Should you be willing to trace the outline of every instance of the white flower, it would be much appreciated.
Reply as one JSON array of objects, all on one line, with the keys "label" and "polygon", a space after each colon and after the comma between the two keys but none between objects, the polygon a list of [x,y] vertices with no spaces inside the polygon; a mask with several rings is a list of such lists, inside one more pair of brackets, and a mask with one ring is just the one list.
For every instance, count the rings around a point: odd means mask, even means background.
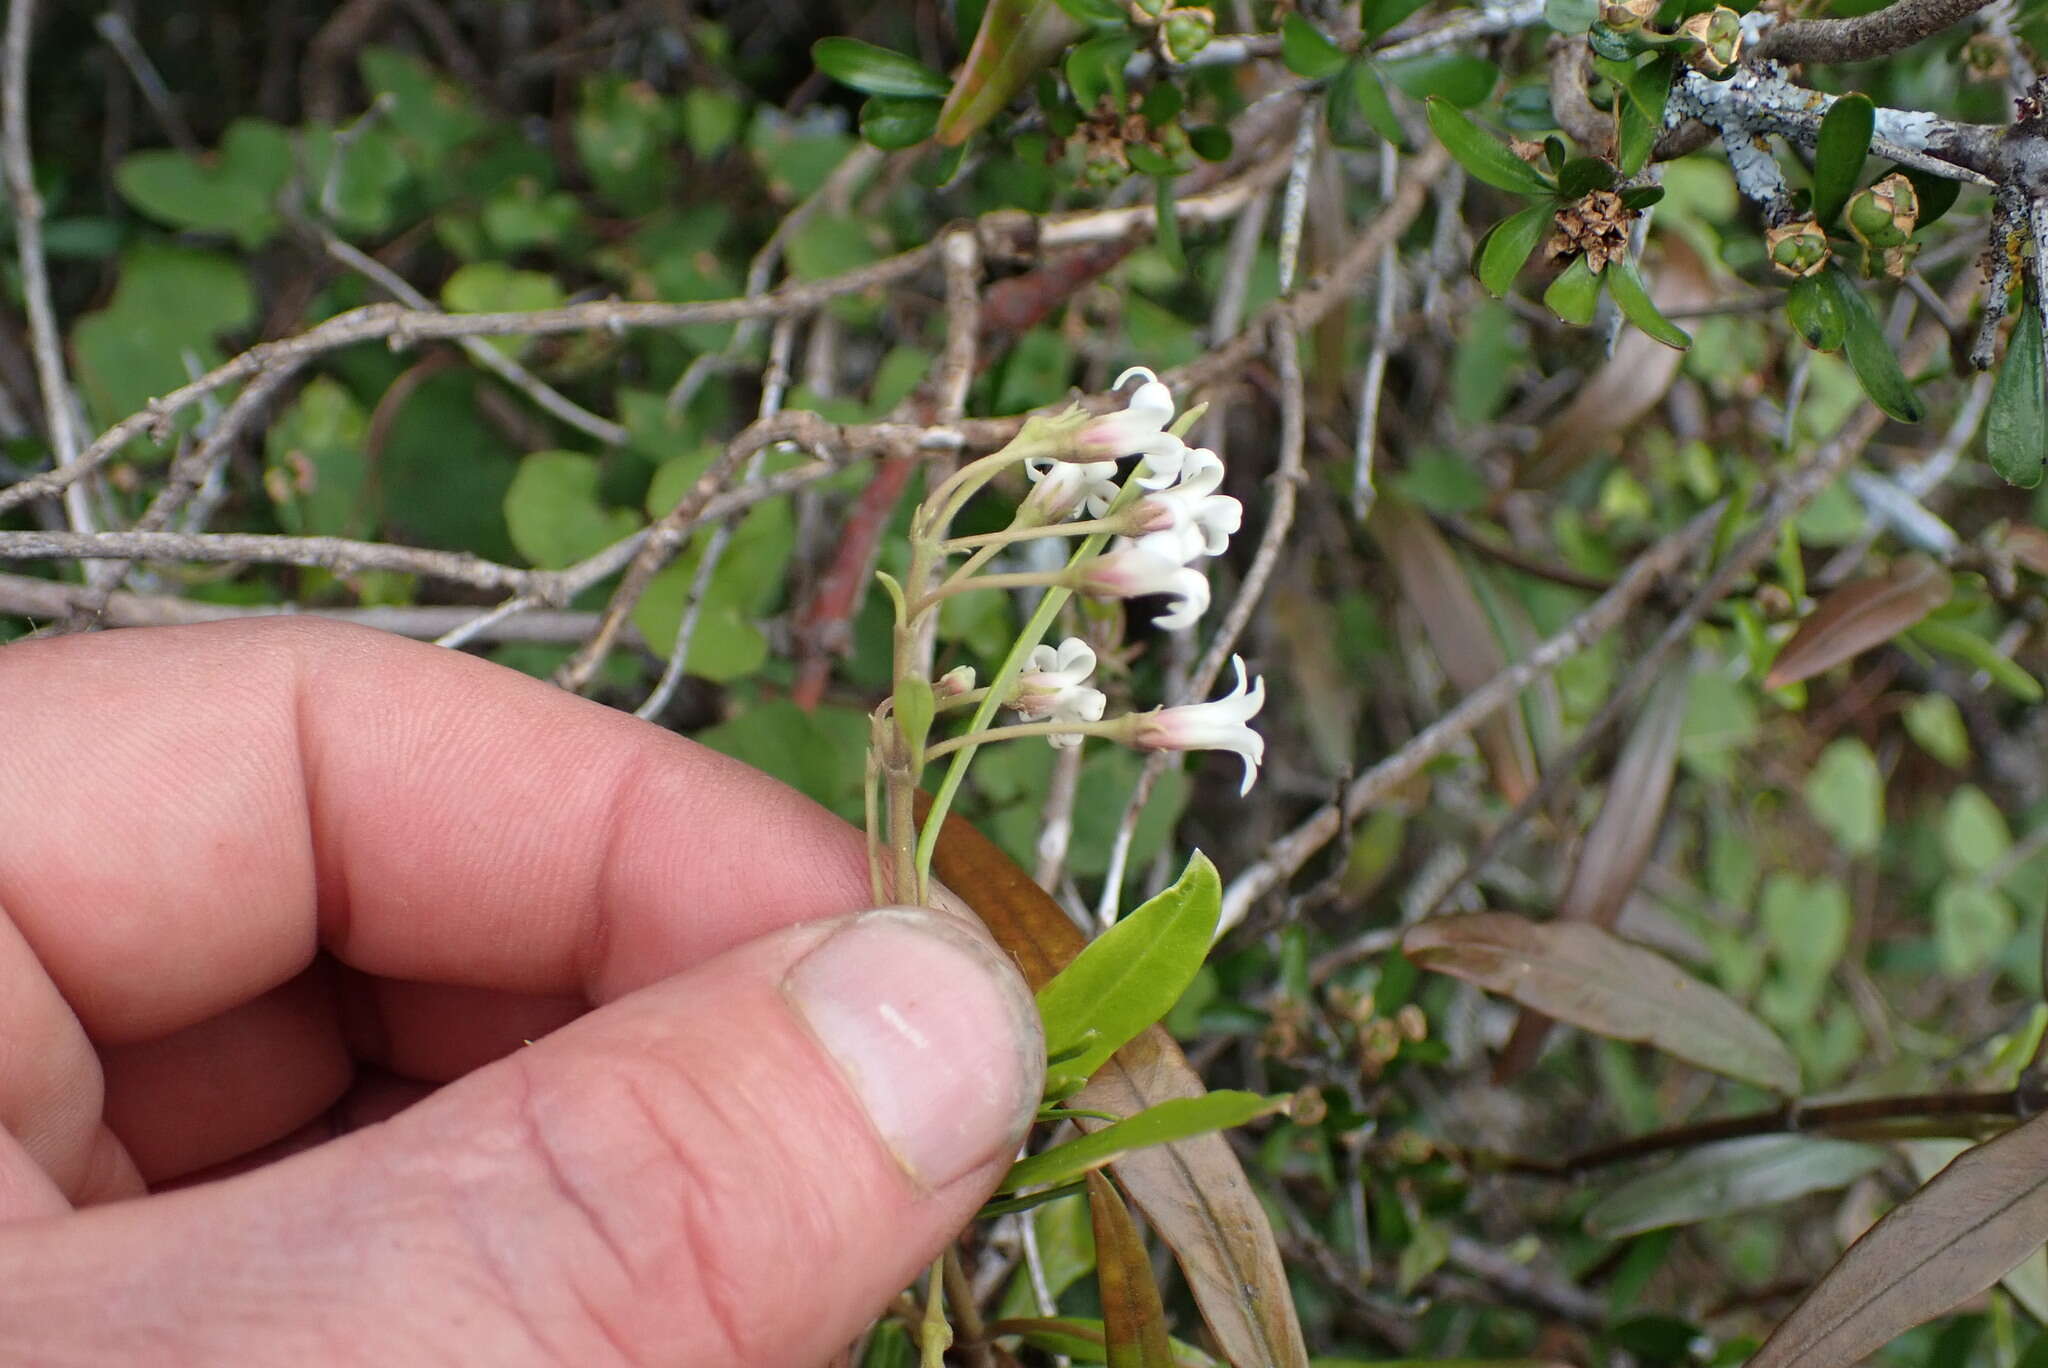
[{"label": "white flower", "polygon": [[1220,555],[1242,523],[1242,504],[1233,497],[1215,493],[1223,478],[1223,461],[1209,449],[1189,449],[1176,484],[1140,499],[1133,516],[1146,531],[1136,539],[1136,545],[1186,564],[1197,557]]},{"label": "white flower", "polygon": [[1063,521],[1085,503],[1105,509],[1118,491],[1115,481],[1117,470],[1115,461],[1071,462],[1038,457],[1026,461],[1026,472],[1035,487],[1026,498],[1019,517],[1028,526],[1044,526]]},{"label": "white flower", "polygon": [[1120,539],[1116,548],[1093,559],[1080,570],[1080,589],[1102,597],[1129,598],[1152,594],[1170,594],[1180,601],[1154,621],[1166,630],[1179,630],[1193,624],[1207,608],[1211,594],[1206,576],[1161,553]]},{"label": "white flower", "polygon": [[1245,762],[1240,794],[1248,794],[1263,758],[1264,739],[1245,724],[1261,710],[1265,697],[1263,677],[1247,685],[1246,669],[1241,657],[1232,656],[1238,682],[1230,693],[1205,703],[1159,709],[1136,718],[1132,743],[1142,748],[1184,751],[1196,749],[1231,750]]},{"label": "white flower", "polygon": [[1177,478],[1186,448],[1180,438],[1165,430],[1174,417],[1174,402],[1169,389],[1146,367],[1131,367],[1116,379],[1118,388],[1134,375],[1144,377],[1123,411],[1095,417],[1082,426],[1074,436],[1074,459],[1083,462],[1112,461],[1135,455],[1145,457],[1136,479],[1145,488],[1162,488]]},{"label": "white flower", "polygon": [[[1007,704],[1023,718],[1060,722],[1093,722],[1101,720],[1107,703],[1104,693],[1086,684],[1096,665],[1096,655],[1084,640],[1071,636],[1057,648],[1044,644],[1034,648]],[[1084,739],[1081,733],[1053,733],[1047,738],[1055,748],[1078,745]]]}]

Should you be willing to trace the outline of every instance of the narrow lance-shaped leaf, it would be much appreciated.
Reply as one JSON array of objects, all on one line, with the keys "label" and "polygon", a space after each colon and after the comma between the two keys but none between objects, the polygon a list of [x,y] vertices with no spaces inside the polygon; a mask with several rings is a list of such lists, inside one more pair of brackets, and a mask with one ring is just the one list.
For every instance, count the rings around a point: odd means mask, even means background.
[{"label": "narrow lance-shaped leaf", "polygon": [[[1053,1354],[1063,1354],[1084,1363],[1104,1362],[1105,1331],[1102,1320],[1079,1317],[1054,1318],[1011,1318],[991,1322],[984,1328],[989,1338],[1016,1334],[1027,1345]],[[1177,1339],[1170,1339],[1169,1344],[1176,1368],[1221,1368],[1217,1360],[1200,1350]],[[1489,1368],[1504,1368],[1496,1364]]]},{"label": "narrow lance-shaped leaf", "polygon": [[1270,1098],[1249,1092],[1221,1090],[1202,1097],[1169,1100],[1075,1140],[1021,1160],[1012,1166],[999,1190],[1006,1191],[1068,1182],[1136,1149],[1239,1126],[1287,1107],[1288,1097]]},{"label": "narrow lance-shaped leaf", "polygon": [[1615,1239],[1779,1204],[1807,1194],[1838,1189],[1885,1164],[1889,1153],[1879,1146],[1799,1135],[1762,1135],[1703,1145],[1668,1165],[1631,1180],[1603,1196],[1585,1215],[1586,1232],[1599,1238]]},{"label": "narrow lance-shaped leaf", "polygon": [[1088,1078],[1121,1046],[1169,1012],[1199,970],[1214,937],[1220,909],[1221,884],[1213,864],[1197,850],[1179,879],[1092,942],[1036,994],[1050,1056],[1070,1055],[1052,1070],[1078,1080]]},{"label": "narrow lance-shaped leaf", "polygon": [[1790,1095],[1800,1087],[1798,1066],[1788,1049],[1770,1030],[1727,995],[1694,978],[1654,952],[1622,940],[1603,929],[1578,922],[1537,923],[1509,914],[1484,913],[1425,921],[1408,930],[1402,950],[1421,967],[1448,974],[1582,1028],[1610,1038],[1648,1044],[1701,1067]]},{"label": "narrow lance-shaped leaf", "polygon": [[[1648,695],[1618,759],[1599,813],[1588,833],[1558,903],[1557,918],[1612,928],[1639,880],[1660,828],[1674,773],[1688,696],[1687,671],[1672,671]],[[1522,1012],[1495,1066],[1495,1082],[1504,1082],[1524,1072],[1538,1057],[1552,1021],[1534,1010]]]},{"label": "narrow lance-shaped leaf", "polygon": [[1098,1257],[1097,1280],[1103,1314],[1107,1368],[1174,1368],[1163,1305],[1141,1237],[1110,1181],[1099,1173],[1087,1175],[1089,1203]]},{"label": "narrow lance-shaped leaf", "polygon": [[1828,593],[1780,650],[1764,683],[1768,688],[1779,688],[1813,677],[1899,635],[1948,601],[1953,588],[1949,573],[1925,555],[1911,555],[1897,560],[1886,574],[1847,583]]},{"label": "narrow lance-shaped leaf", "polygon": [[1426,115],[1432,131],[1464,169],[1476,179],[1500,189],[1527,195],[1549,195],[1555,190],[1550,181],[1475,123],[1449,102],[1440,97],[1431,97],[1426,103]]},{"label": "narrow lance-shaped leaf", "polygon": [[2048,455],[2048,374],[2044,374],[2043,328],[2041,318],[2041,297],[2036,289],[2027,288],[1994,383],[1986,415],[1986,453],[1992,467],[2008,484],[2031,489],[2041,482]]},{"label": "narrow lance-shaped leaf", "polygon": [[1332,139],[1342,145],[1351,146],[1364,145],[1372,140],[1369,133],[1395,147],[1406,146],[1406,137],[1374,65],[1363,56],[1353,59],[1329,85],[1329,120]]},{"label": "narrow lance-shaped leaf", "polygon": [[1958,623],[1931,618],[1914,626],[1908,633],[1911,640],[1930,649],[1954,656],[1987,673],[1994,682],[2025,701],[2036,702],[2044,697],[2041,683],[1990,642]]},{"label": "narrow lance-shaped leaf", "polygon": [[[1392,562],[1403,594],[1412,604],[1449,679],[1461,691],[1470,693],[1507,667],[1507,657],[1461,561],[1427,517],[1398,499],[1382,496],[1367,527]],[[1534,750],[1520,709],[1506,709],[1482,724],[1475,735],[1499,788],[1511,802],[1519,802],[1536,783]]]},{"label": "narrow lance-shaped leaf", "polygon": [[1874,129],[1875,105],[1866,95],[1848,94],[1835,101],[1822,120],[1816,139],[1811,206],[1816,219],[1825,227],[1835,219],[1857,186]]},{"label": "narrow lance-shaped leaf", "polygon": [[1041,71],[1051,64],[1068,45],[1087,32],[1087,26],[1051,0],[989,0],[966,60],[939,115],[935,137],[941,145],[957,147],[998,113]]},{"label": "narrow lance-shaped leaf", "polygon": [[1347,59],[1345,52],[1299,13],[1288,13],[1281,24],[1281,54],[1283,65],[1294,74],[1310,80],[1319,80],[1335,74],[1345,66]]},{"label": "narrow lance-shaped leaf", "polygon": [[1651,299],[1632,261],[1624,257],[1610,263],[1606,271],[1609,292],[1629,322],[1655,341],[1678,350],[1688,349],[1692,342],[1691,336],[1662,316]]},{"label": "narrow lance-shaped leaf", "polygon": [[1963,1155],[1859,1238],[1749,1361],[1750,1368],[1849,1368],[1906,1330],[1947,1311],[1982,1292],[2048,1241],[2048,1116],[2038,1116]]},{"label": "narrow lance-shaped leaf", "polygon": [[[1210,1134],[1130,1152],[1111,1166],[1124,1190],[1173,1252],[1210,1333],[1229,1361],[1307,1368],[1308,1356],[1270,1221],[1233,1150],[1221,1136]],[[1086,943],[1068,916],[1008,855],[959,816],[948,817],[934,855],[933,876],[959,892],[1036,989],[1049,981]],[[1153,1026],[1112,1056],[1072,1104],[1124,1117],[1174,1097],[1200,1097],[1207,1091],[1170,1035]],[[1086,1132],[1106,1123],[1083,1118],[1076,1122]]]}]

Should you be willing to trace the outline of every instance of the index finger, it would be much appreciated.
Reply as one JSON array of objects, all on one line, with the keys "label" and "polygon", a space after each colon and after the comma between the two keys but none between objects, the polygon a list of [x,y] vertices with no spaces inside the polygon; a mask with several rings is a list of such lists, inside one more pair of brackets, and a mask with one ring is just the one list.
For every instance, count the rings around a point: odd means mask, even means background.
[{"label": "index finger", "polygon": [[124,631],[23,643],[0,648],[0,691],[10,736],[0,760],[0,903],[88,1030],[101,1043],[161,1036],[285,982],[323,948],[367,973],[404,979],[607,1000],[786,923],[855,910],[870,901],[858,834],[820,807],[749,767],[635,719],[472,657],[358,628],[302,619]]}]

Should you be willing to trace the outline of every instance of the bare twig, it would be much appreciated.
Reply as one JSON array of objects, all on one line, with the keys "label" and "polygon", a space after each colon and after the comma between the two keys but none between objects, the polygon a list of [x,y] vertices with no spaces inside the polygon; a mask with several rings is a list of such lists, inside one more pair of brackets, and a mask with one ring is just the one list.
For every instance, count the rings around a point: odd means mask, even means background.
[{"label": "bare twig", "polygon": [[1750,51],[1753,58],[1793,62],[1841,63],[1868,60],[1899,51],[1935,35],[1984,8],[1990,0],[1899,0],[1883,9],[1850,18],[1782,22],[1765,31]]}]

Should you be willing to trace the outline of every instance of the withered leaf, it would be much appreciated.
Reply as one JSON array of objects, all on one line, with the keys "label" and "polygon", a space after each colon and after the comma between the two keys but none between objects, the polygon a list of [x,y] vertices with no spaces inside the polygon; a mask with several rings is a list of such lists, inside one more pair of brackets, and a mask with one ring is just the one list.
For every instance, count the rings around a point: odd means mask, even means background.
[{"label": "withered leaf", "polygon": [[1902,1332],[1947,1311],[1989,1287],[2048,1241],[2048,1116],[2039,1116],[1965,1153],[1857,1240],[1749,1361],[1749,1368],[1842,1368],[1858,1362]]},{"label": "withered leaf", "polygon": [[[1470,694],[1507,667],[1507,656],[1461,561],[1426,515],[1396,499],[1382,496],[1368,526],[1387,555],[1406,598],[1411,602],[1450,681],[1462,693]],[[1512,707],[1498,711],[1475,731],[1475,738],[1505,799],[1519,803],[1537,782],[1534,752],[1520,709]]]},{"label": "withered leaf", "polygon": [[1099,1172],[1087,1174],[1088,1199],[1097,1256],[1097,1279],[1102,1305],[1107,1368],[1175,1368],[1162,1302],[1142,1240],[1112,1182]]},{"label": "withered leaf", "polygon": [[1949,573],[1928,557],[1916,554],[1899,559],[1886,574],[1843,584],[1824,597],[1780,651],[1764,683],[1775,689],[1810,678],[1889,640],[1921,621],[1948,600],[1952,587]]},{"label": "withered leaf", "polygon": [[1403,951],[1421,967],[1443,972],[1594,1033],[1620,1040],[1647,1043],[1698,1066],[1790,1095],[1799,1090],[1799,1069],[1788,1048],[1762,1023],[1726,994],[1692,977],[1660,955],[1585,922],[1535,922],[1511,914],[1483,913],[1434,919],[1417,924],[1403,937]]},{"label": "withered leaf", "polygon": [[[1599,812],[1586,837],[1557,906],[1556,917],[1612,928],[1642,874],[1660,826],[1674,773],[1688,696],[1685,670],[1674,670],[1658,683],[1645,700],[1629,738],[1618,759]],[[1537,1059],[1551,1022],[1539,1012],[1523,1011],[1494,1069],[1495,1082],[1504,1083],[1520,1075]]]}]

